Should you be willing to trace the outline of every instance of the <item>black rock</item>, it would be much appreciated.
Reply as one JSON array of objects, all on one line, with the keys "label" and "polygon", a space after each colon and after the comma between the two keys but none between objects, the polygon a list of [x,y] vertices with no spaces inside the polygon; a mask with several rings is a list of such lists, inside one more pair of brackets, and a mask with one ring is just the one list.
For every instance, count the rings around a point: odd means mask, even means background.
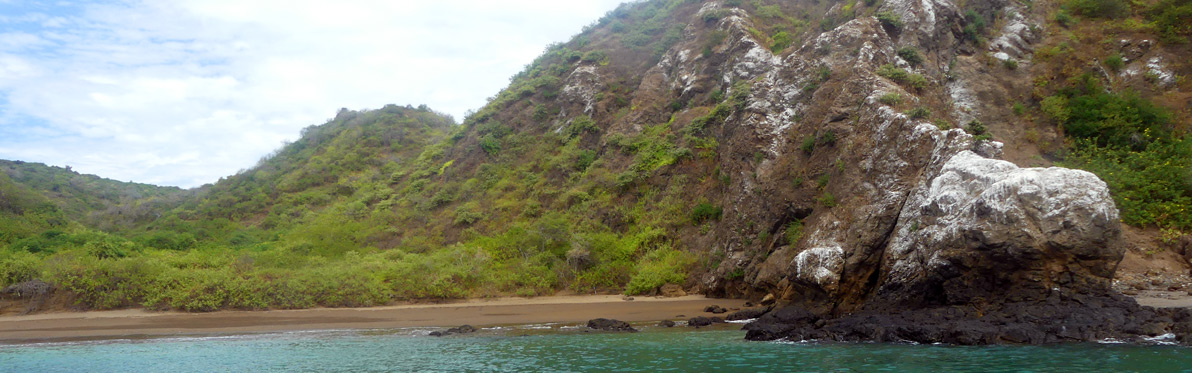
[{"label": "black rock", "polygon": [[695,327],[699,327],[711,325],[717,323],[724,323],[725,321],[718,317],[708,317],[698,316],[688,320],[688,326]]},{"label": "black rock", "polygon": [[723,308],[718,305],[711,305],[706,307],[705,306],[704,312],[709,312],[715,314],[727,313],[727,309]]},{"label": "black rock", "polygon": [[627,323],[623,321],[613,319],[597,318],[597,319],[588,320],[587,327],[591,329],[607,331],[618,331],[637,332],[637,330],[632,327]]},{"label": "black rock", "polygon": [[673,327],[675,326],[675,322],[670,320],[663,320],[659,322],[658,326],[665,327]]},{"label": "black rock", "polygon": [[428,336],[446,336],[454,334],[467,334],[476,332],[478,329],[470,325],[465,324],[458,327],[449,328],[445,331],[432,331]]},{"label": "black rock", "polygon": [[725,320],[730,321],[745,320],[759,318],[771,309],[767,308],[755,308],[753,309],[747,309],[732,313],[725,317]]}]

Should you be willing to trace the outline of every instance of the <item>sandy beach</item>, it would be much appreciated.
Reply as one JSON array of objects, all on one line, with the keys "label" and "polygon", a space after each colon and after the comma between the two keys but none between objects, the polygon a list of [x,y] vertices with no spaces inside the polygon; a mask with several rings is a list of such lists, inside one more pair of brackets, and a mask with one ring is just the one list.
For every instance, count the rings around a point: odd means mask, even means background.
[{"label": "sandy beach", "polygon": [[209,313],[153,312],[138,309],[113,311],[67,312],[0,317],[0,343],[22,343],[59,340],[273,332],[282,331],[336,329],[366,329],[412,327],[449,327],[467,324],[479,326],[511,324],[552,323],[581,323],[594,318],[611,318],[632,322],[678,319],[713,315],[702,311],[705,306],[716,304],[730,309],[743,307],[744,300],[706,298],[700,295],[671,298],[639,297],[629,302],[618,295],[587,295],[583,296],[554,296],[527,298],[474,299],[448,303],[399,305],[367,308],[360,308],[253,311],[222,311]]}]

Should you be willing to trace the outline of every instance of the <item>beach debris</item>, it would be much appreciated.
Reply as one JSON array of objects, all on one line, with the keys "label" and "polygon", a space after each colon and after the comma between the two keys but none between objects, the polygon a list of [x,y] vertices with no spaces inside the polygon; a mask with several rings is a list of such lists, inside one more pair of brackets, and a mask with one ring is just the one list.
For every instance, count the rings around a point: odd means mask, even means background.
[{"label": "beach debris", "polygon": [[634,297],[628,296],[624,296],[621,298],[625,301],[633,301],[634,299]]},{"label": "beach debris", "polygon": [[596,319],[588,320],[587,327],[591,329],[606,331],[620,331],[635,332],[639,331],[626,322],[614,319],[598,318]]}]

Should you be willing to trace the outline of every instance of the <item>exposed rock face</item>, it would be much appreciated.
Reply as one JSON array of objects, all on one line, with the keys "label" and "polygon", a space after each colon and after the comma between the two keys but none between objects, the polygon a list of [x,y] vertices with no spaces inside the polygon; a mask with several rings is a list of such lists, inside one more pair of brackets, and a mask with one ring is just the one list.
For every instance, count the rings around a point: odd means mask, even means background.
[{"label": "exposed rock face", "polygon": [[1022,169],[1008,162],[984,158],[963,150],[945,163],[938,175],[916,190],[905,203],[890,243],[884,252],[877,299],[905,305],[943,304],[1042,299],[1061,289],[1103,292],[1109,288],[1114,270],[1122,257],[1119,217],[1105,183],[1089,172],[1059,168]]}]

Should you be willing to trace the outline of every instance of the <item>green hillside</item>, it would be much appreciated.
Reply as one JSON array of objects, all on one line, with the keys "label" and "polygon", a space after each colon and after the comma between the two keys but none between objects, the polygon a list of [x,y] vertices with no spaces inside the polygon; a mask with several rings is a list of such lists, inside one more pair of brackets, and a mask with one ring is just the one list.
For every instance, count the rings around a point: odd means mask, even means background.
[{"label": "green hillside", "polygon": [[[796,73],[810,77],[792,102],[814,129],[781,134],[802,150],[771,156],[763,137],[740,127],[750,115],[751,91],[761,80],[733,79],[733,64],[745,58],[733,38],[748,38],[781,55],[790,55],[801,44],[854,18],[874,17],[895,30],[900,24],[874,2],[806,2],[726,1],[749,17],[745,35],[730,34],[717,25],[739,14],[724,10],[702,12],[698,1],[658,0],[621,5],[567,42],[552,45],[485,105],[459,123],[426,107],[392,106],[366,111],[341,110],[327,123],[303,129],[300,138],[261,160],[255,167],[190,191],[111,181],[35,164],[3,161],[0,176],[0,286],[40,278],[74,295],[78,305],[94,309],[133,307],[195,311],[380,305],[397,300],[552,294],[557,291],[651,293],[666,283],[713,292],[701,280],[732,260],[714,286],[737,286],[750,257],[730,258],[727,247],[748,247],[767,255],[775,247],[800,243],[804,221],[836,207],[843,180],[860,171],[843,161],[851,150],[836,145],[846,126],[858,120],[837,108],[861,104],[837,102],[854,72],[820,65]],[[1078,37],[1110,27],[1090,10],[1040,2],[1035,12],[1053,14],[1048,24],[1062,34],[1044,40],[1031,74],[1038,83],[1018,102],[995,109],[1024,124],[1022,137],[1060,134],[1057,142],[1021,141],[1029,149],[1099,173],[1113,187],[1128,223],[1192,230],[1191,214],[1181,213],[1192,201],[1187,113],[1166,108],[1188,95],[1185,80],[1172,92],[1092,84],[1085,68],[1100,43]],[[946,90],[888,64],[879,72],[922,97],[890,98],[890,106],[949,128]],[[1168,24],[1162,10],[1179,5],[1169,1],[1155,5],[1135,4],[1131,21],[1153,25],[1127,32],[1161,36],[1180,51],[1188,30]],[[658,76],[677,57],[697,59],[701,80],[687,88],[656,89]],[[972,11],[958,35],[977,47],[986,41],[985,22],[1005,22],[996,10]],[[735,209],[738,196],[760,184],[771,186],[752,198],[777,201],[756,214]],[[906,48],[896,53],[906,59],[946,67],[953,58]],[[965,128],[988,139],[983,124],[974,120]],[[987,123],[995,134],[1011,133],[999,124]],[[779,171],[758,175],[764,163]],[[942,82],[950,72],[932,70]]]}]

